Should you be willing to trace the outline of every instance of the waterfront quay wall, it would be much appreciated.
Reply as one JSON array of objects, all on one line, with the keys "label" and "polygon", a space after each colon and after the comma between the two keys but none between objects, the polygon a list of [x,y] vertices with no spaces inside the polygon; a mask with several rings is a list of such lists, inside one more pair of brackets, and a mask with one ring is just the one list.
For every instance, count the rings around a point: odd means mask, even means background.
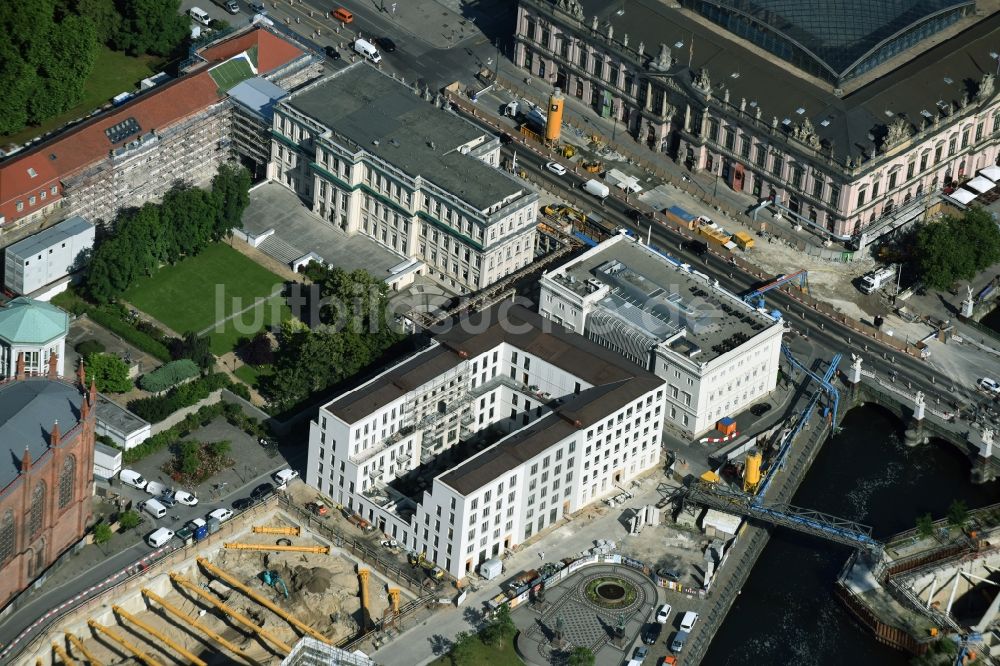
[{"label": "waterfront quay wall", "polygon": [[[703,614],[685,646],[685,663],[698,664],[703,659],[715,634],[719,629],[757,560],[769,540],[771,528],[757,525],[747,521],[727,557],[728,565],[720,570],[712,585],[709,597],[715,601],[710,610]],[[770,502],[788,502],[798,488],[812,463],[831,433],[831,425],[826,419],[814,416],[793,443],[784,467],[776,471],[777,475],[771,485],[771,491],[766,499]]]}]

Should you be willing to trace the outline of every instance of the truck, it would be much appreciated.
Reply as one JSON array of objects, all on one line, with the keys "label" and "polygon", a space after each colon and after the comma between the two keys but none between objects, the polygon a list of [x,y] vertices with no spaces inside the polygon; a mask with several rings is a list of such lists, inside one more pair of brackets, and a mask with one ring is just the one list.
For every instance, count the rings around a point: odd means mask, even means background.
[{"label": "truck", "polygon": [[745,232],[740,231],[733,235],[732,239],[740,249],[746,251],[752,249],[754,246],[754,238]]},{"label": "truck", "polygon": [[873,271],[863,276],[859,283],[859,290],[866,294],[871,294],[896,278],[896,269],[893,265],[884,268]]},{"label": "truck", "polygon": [[668,208],[663,212],[667,219],[684,228],[690,230],[694,228],[696,216],[687,211],[679,206],[674,205]]},{"label": "truck", "polygon": [[598,198],[603,199],[610,195],[610,190],[607,185],[595,179],[591,179],[582,184],[583,190]]}]

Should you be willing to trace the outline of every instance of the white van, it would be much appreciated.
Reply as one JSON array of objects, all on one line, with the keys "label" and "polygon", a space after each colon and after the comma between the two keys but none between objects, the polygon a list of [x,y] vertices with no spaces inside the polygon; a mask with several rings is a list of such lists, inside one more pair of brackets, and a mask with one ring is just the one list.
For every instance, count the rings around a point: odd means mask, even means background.
[{"label": "white van", "polygon": [[158,548],[164,545],[174,536],[174,532],[166,528],[161,527],[147,536],[147,543],[154,548]]},{"label": "white van", "polygon": [[189,14],[193,20],[205,26],[209,26],[211,19],[205,11],[198,7],[193,7],[189,10]]},{"label": "white van", "polygon": [[158,519],[164,517],[167,512],[165,506],[155,499],[150,499],[140,503],[140,509],[144,511],[153,517]]},{"label": "white van", "polygon": [[690,632],[700,617],[695,611],[687,611],[684,615],[680,624],[680,628],[682,632]]},{"label": "white van", "polygon": [[363,39],[359,39],[354,42],[353,49],[359,54],[376,64],[380,63],[381,57],[375,46],[371,43]]}]

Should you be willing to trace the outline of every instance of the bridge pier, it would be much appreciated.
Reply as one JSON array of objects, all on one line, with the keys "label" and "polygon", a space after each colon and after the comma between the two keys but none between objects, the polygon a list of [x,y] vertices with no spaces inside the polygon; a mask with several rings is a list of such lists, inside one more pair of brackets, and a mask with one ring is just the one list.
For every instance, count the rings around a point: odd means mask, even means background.
[{"label": "bridge pier", "polygon": [[971,479],[973,483],[981,484],[990,482],[997,478],[997,472],[995,465],[991,462],[994,432],[992,428],[986,427],[979,429],[974,427],[969,429],[968,440],[978,451],[973,457]]},{"label": "bridge pier", "polygon": [[923,424],[925,413],[926,403],[924,393],[919,390],[914,397],[914,406],[911,424],[904,434],[904,443],[909,447],[914,447],[928,442],[929,438],[924,432]]},{"label": "bridge pier", "polygon": [[849,384],[848,397],[849,404],[855,405],[859,405],[862,370],[861,371],[862,360],[861,356],[852,354],[852,360],[851,365],[847,374],[847,380]]}]

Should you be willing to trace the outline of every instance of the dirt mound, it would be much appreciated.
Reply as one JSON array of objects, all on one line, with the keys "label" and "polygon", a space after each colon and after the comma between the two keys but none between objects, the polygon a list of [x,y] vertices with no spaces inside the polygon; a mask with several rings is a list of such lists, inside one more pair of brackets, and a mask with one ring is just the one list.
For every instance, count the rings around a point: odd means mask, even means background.
[{"label": "dirt mound", "polygon": [[330,588],[331,580],[333,575],[328,569],[321,567],[307,567],[299,565],[294,568],[290,576],[293,589],[298,592],[302,591],[314,594],[323,594]]}]

